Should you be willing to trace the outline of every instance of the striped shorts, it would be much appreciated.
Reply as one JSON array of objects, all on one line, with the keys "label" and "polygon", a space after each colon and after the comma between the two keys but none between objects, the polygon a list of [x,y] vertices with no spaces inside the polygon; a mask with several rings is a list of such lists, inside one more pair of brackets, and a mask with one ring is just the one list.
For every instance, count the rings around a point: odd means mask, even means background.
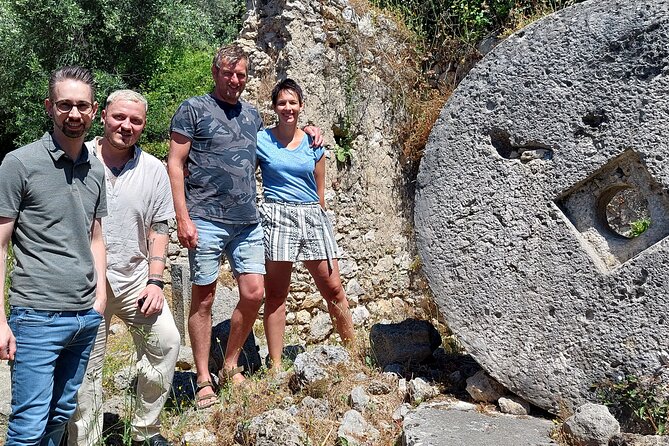
[{"label": "striped shorts", "polygon": [[338,257],[338,248],[335,240],[333,227],[327,215],[318,202],[312,203],[294,203],[266,200],[264,204],[260,207],[264,237],[265,256],[268,260],[277,261],[288,261],[292,262],[308,260],[328,260],[328,264],[332,267],[332,260]]}]

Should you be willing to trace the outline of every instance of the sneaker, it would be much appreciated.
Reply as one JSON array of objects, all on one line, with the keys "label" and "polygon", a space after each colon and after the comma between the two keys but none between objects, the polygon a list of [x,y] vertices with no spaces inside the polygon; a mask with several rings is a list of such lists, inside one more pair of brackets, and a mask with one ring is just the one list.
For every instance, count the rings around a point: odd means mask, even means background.
[{"label": "sneaker", "polygon": [[175,446],[160,434],[157,434],[147,439],[141,440],[132,440],[132,446]]}]

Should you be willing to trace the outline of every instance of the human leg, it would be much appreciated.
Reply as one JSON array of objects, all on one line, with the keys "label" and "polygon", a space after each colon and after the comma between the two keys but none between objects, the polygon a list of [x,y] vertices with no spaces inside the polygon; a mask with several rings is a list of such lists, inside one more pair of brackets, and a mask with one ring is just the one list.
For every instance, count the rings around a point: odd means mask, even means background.
[{"label": "human leg", "polygon": [[118,312],[119,300],[115,296],[113,291],[107,282],[106,290],[107,296],[107,304],[105,310],[104,321],[99,326],[94,346],[91,352],[82,383],[77,393],[77,407],[74,414],[68,423],[68,446],[92,446],[100,444],[103,432],[103,403],[102,374],[107,340],[111,318]]},{"label": "human leg", "polygon": [[109,323],[109,319],[105,318],[105,322],[100,324],[82,383],[77,394],[77,407],[74,414],[68,423],[68,446],[92,446],[100,443],[103,428],[102,373]]},{"label": "human leg", "polygon": [[[230,329],[225,355],[223,369],[229,371],[237,368],[239,357],[244,344],[251,331],[261,305],[264,291],[263,288],[263,275],[259,274],[245,273],[237,277],[240,299],[231,316]],[[241,373],[237,373],[230,377],[233,383],[239,383],[244,379]]]},{"label": "human leg", "polygon": [[102,317],[92,310],[81,313],[40,311],[24,308],[13,308],[9,322],[17,341],[17,355],[11,365],[12,373],[12,414],[9,421],[6,446],[27,445],[57,445],[64,431],[65,424],[75,410],[75,394],[81,382],[90,351]]},{"label": "human leg", "polygon": [[[90,310],[78,312],[73,316],[67,316],[75,321],[68,321],[66,327],[74,323],[77,327],[76,332],[68,339],[56,362],[54,373],[54,384],[49,417],[44,436],[40,444],[44,446],[58,446],[69,421],[76,410],[76,395],[83,380],[91,352],[94,346],[99,327],[103,321],[103,317],[94,310]],[[67,319],[63,316],[61,312],[61,319]]]},{"label": "human leg", "polygon": [[[238,284],[240,299],[231,316],[230,329],[223,367],[222,376],[228,377],[229,372],[236,368],[243,345],[250,333],[262,302],[264,291],[264,283],[263,276],[265,272],[263,238],[263,232],[260,224],[238,226],[235,231],[235,236],[225,248],[228,259]],[[244,380],[242,373],[236,373],[229,377],[233,383],[238,383]]]},{"label": "human leg", "polygon": [[[208,365],[210,351],[211,341],[212,322],[211,311],[215,294],[216,281],[208,285],[197,285],[193,284],[191,295],[191,303],[188,322],[189,334],[197,375],[197,383],[207,382],[211,380]],[[212,387],[205,387],[198,391],[197,397],[201,397],[207,395],[211,395],[213,399],[215,395]]]},{"label": "human leg", "polygon": [[329,313],[333,321],[337,331],[345,345],[351,345],[355,338],[355,334],[347,298],[340,280],[338,263],[336,259],[332,259],[332,268],[329,267],[327,260],[316,260],[304,261],[305,266],[313,277],[319,291],[326,301]]},{"label": "human leg", "polygon": [[11,371],[11,414],[9,418],[6,446],[29,445],[38,445],[44,433],[49,413],[49,406],[53,389],[53,374],[57,358],[62,348],[61,334],[53,327],[58,316],[56,312],[37,311],[23,308],[11,308],[9,325],[16,339],[17,349],[14,361],[10,361]]},{"label": "human leg", "polygon": [[160,434],[160,413],[169,396],[180,346],[180,337],[168,305],[164,305],[161,313],[147,317],[138,310],[136,304],[137,293],[132,293],[123,300],[125,304],[119,315],[130,328],[137,352],[137,385],[135,411],[132,418],[132,433],[133,440],[144,440],[154,436]]},{"label": "human leg", "polygon": [[[191,279],[193,283],[191,294],[191,303],[189,312],[188,325],[189,334],[197,375],[197,383],[207,383],[211,381],[208,365],[210,351],[212,319],[211,312],[216,290],[216,282],[219,272],[223,247],[230,238],[227,225],[200,219],[192,219],[198,231],[198,243],[195,249],[189,251],[189,256]],[[208,407],[214,403],[216,396],[211,386],[198,386],[196,393],[196,401],[199,408]]]},{"label": "human leg", "polygon": [[263,320],[265,333],[267,341],[271,365],[273,369],[280,368],[283,349],[283,339],[285,330],[286,316],[286,309],[285,302],[289,291],[293,262],[279,262],[266,260],[266,273],[264,282],[265,290],[265,299]]}]

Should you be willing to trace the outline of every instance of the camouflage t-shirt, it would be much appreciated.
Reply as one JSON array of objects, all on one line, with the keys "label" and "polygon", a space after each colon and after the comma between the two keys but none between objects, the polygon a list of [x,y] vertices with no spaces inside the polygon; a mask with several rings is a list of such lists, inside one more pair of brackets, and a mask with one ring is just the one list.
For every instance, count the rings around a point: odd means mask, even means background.
[{"label": "camouflage t-shirt", "polygon": [[184,135],[191,140],[191,147],[186,163],[188,175],[185,179],[185,194],[189,216],[230,224],[246,224],[259,222],[259,216],[256,205],[256,184],[255,180],[256,158],[256,134],[263,124],[258,112],[249,102],[241,101],[234,105],[220,101],[209,94],[190,98],[182,103],[172,118],[170,131]]}]

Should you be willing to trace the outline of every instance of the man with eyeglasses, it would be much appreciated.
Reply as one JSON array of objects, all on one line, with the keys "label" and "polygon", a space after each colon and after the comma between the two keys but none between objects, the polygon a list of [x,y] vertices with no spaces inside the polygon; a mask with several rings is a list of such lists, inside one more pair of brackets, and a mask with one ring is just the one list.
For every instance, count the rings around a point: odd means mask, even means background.
[{"label": "man with eyeglasses", "polygon": [[0,166],[0,278],[5,276],[5,261],[10,237],[13,243],[16,262],[9,294],[10,313],[8,322],[5,312],[4,293],[0,286],[0,359],[10,360],[12,382],[11,412],[5,445],[58,445],[68,421],[76,408],[76,393],[81,383],[106,303],[105,276],[105,250],[101,229],[101,220],[107,213],[103,165],[85,148],[84,139],[97,110],[91,72],[79,67],[65,67],[51,73],[45,107],[55,126],[39,140],[9,153]]},{"label": "man with eyeglasses", "polygon": [[133,446],[172,446],[160,433],[160,413],[169,396],[180,345],[180,336],[163,294],[163,273],[166,262],[166,252],[169,241],[168,220],[175,217],[167,172],[162,162],[142,150],[137,143],[146,125],[147,100],[141,95],[131,90],[118,90],[109,95],[101,115],[105,136],[95,138],[87,143],[90,150],[95,153],[105,166],[109,213],[103,220],[103,233],[107,248],[107,292],[108,302],[105,314],[105,323],[101,324],[85,377],[78,394],[78,408],[68,427],[68,445],[73,446],[94,446],[102,443],[103,424],[102,377],[105,348],[111,318],[116,315],[130,328],[137,353],[137,384],[130,431]]},{"label": "man with eyeglasses", "polygon": [[[250,333],[263,299],[264,287],[265,260],[262,229],[256,203],[256,133],[262,126],[262,121],[256,108],[240,98],[247,82],[248,72],[248,57],[238,44],[220,47],[214,58],[211,68],[215,86],[212,93],[188,99],[179,107],[172,119],[168,169],[176,214],[178,239],[189,250],[190,272],[193,283],[188,327],[197,373],[196,406],[201,409],[211,406],[217,401],[208,369],[208,360],[211,346],[212,308],[221,258],[226,256],[237,281],[240,299],[231,316],[229,336],[224,357],[224,364],[219,373],[219,381],[239,384],[245,379],[238,361],[244,342]],[[315,144],[322,144],[320,129],[311,127],[304,130],[315,137]]]}]

